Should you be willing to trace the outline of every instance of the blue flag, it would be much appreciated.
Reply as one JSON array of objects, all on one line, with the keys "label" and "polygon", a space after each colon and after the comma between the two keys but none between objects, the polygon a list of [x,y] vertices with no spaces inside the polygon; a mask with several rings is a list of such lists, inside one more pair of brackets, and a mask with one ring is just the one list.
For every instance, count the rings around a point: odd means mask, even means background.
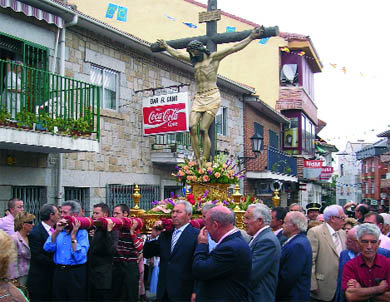
[{"label": "blue flag", "polygon": [[119,6],[118,9],[117,16],[117,20],[120,21],[126,22],[127,20],[127,9],[128,8]]},{"label": "blue flag", "polygon": [[259,43],[265,45],[269,39],[269,37],[265,38],[263,38],[259,40]]},{"label": "blue flag", "polygon": [[117,5],[110,3],[109,2],[108,7],[106,13],[106,18],[113,18],[114,15],[118,7]]},{"label": "blue flag", "polygon": [[197,28],[197,25],[187,22],[184,22],[182,23],[191,28]]},{"label": "blue flag", "polygon": [[226,32],[235,32],[236,31],[236,27],[227,26],[226,28]]}]

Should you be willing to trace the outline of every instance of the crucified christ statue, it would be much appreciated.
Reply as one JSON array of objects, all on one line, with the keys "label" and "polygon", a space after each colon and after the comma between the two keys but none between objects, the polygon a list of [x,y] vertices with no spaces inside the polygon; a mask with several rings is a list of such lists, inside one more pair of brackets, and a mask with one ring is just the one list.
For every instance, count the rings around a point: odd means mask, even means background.
[{"label": "crucified christ statue", "polygon": [[[209,133],[209,128],[217,113],[221,103],[221,99],[219,90],[216,84],[217,80],[217,72],[221,60],[227,56],[244,48],[253,40],[261,37],[263,30],[262,27],[254,28],[248,37],[229,48],[219,51],[211,53],[200,41],[194,40],[187,44],[187,50],[189,56],[182,53],[171,47],[163,40],[157,40],[157,44],[160,48],[165,50],[174,57],[192,63],[195,70],[195,75],[196,93],[193,100],[189,121],[191,144],[198,164],[202,164],[209,160],[211,144]],[[202,158],[200,155],[200,145],[197,133],[197,126],[200,121],[200,130],[203,148]]]}]

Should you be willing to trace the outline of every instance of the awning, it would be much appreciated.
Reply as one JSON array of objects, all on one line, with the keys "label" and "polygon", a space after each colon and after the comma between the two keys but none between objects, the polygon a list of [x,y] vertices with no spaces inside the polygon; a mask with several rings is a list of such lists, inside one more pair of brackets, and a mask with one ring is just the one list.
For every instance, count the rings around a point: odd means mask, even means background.
[{"label": "awning", "polygon": [[56,25],[59,29],[64,27],[64,20],[60,17],[56,16],[52,14],[42,10],[16,0],[0,0],[0,6],[4,8],[10,8],[16,12],[21,12],[30,17],[34,17],[39,20],[45,20],[47,23]]}]

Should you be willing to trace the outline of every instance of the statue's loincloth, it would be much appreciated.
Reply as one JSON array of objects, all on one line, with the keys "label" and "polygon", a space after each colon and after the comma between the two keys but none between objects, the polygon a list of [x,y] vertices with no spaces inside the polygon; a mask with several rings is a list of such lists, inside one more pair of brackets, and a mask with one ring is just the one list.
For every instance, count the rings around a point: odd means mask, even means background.
[{"label": "statue's loincloth", "polygon": [[221,99],[219,90],[218,88],[214,88],[209,90],[195,94],[192,105],[191,111],[200,112],[206,112],[213,116],[215,116],[217,113],[221,103]]}]

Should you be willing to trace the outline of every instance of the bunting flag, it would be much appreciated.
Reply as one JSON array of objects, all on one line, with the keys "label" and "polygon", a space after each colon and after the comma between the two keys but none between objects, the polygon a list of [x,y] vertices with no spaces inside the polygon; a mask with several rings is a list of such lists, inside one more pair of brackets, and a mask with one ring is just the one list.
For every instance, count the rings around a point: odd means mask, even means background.
[{"label": "bunting flag", "polygon": [[334,64],[330,63],[331,66],[336,69],[337,68],[337,64]]},{"label": "bunting flag", "polygon": [[172,21],[176,21],[175,18],[172,17],[167,15],[168,14],[165,14],[163,15]]},{"label": "bunting flag", "polygon": [[299,56],[304,56],[305,54],[305,52],[303,51],[301,51],[296,54]]},{"label": "bunting flag", "polygon": [[117,16],[117,20],[119,21],[126,22],[127,20],[127,8],[125,7],[119,6],[118,9]]},{"label": "bunting flag", "polygon": [[226,28],[226,32],[235,32],[236,31],[236,27],[227,26]]},{"label": "bunting flag", "polygon": [[190,28],[197,28],[197,25],[193,24],[189,22],[184,22],[182,23]]},{"label": "bunting flag", "polygon": [[283,52],[285,52],[290,53],[290,49],[288,47],[284,47],[280,50]]},{"label": "bunting flag", "polygon": [[106,18],[113,18],[114,15],[118,7],[116,4],[109,3],[108,6],[106,13]]},{"label": "bunting flag", "polygon": [[344,73],[345,75],[347,72],[345,65],[343,68],[342,66],[342,70]]},{"label": "bunting flag", "polygon": [[269,37],[265,38],[263,38],[259,40],[259,44],[265,45],[269,39]]}]

